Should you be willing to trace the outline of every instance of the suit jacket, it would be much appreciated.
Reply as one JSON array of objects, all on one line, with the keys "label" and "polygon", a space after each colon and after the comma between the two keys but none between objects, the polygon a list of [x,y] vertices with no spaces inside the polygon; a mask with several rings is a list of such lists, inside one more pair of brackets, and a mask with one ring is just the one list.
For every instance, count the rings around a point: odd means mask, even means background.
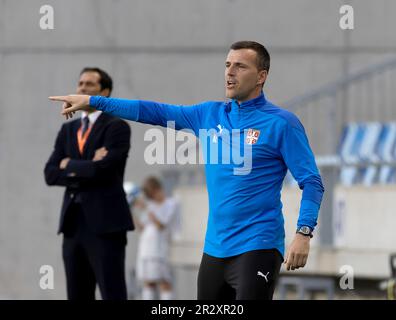
[{"label": "suit jacket", "polygon": [[[102,113],[95,122],[86,143],[82,155],[78,149],[77,132],[82,123],[80,118],[64,124],[58,134],[53,151],[44,169],[45,180],[48,185],[66,186],[64,195],[58,233],[63,232],[65,217],[73,201],[80,202],[84,213],[84,217],[90,230],[97,234],[129,230],[135,230],[123,186],[124,172],[130,146],[130,139],[131,133],[129,125],[124,121],[106,114]],[[92,161],[96,150],[102,147],[107,147],[108,155],[102,160],[96,162]],[[67,157],[71,158],[65,170],[59,168],[60,161]]]}]

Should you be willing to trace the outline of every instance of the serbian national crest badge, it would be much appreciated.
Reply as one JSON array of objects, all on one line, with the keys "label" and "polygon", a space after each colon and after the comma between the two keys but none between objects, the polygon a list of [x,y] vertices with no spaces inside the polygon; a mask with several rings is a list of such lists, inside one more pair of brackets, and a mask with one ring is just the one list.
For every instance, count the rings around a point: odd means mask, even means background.
[{"label": "serbian national crest badge", "polygon": [[254,129],[248,129],[247,135],[245,141],[246,143],[251,145],[256,143],[257,142],[260,135],[260,130]]}]

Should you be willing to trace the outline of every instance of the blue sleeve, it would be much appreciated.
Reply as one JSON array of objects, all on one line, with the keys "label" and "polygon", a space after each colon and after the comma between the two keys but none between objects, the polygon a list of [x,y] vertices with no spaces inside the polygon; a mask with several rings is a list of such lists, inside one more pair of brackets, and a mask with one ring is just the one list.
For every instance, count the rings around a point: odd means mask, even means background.
[{"label": "blue sleeve", "polygon": [[292,126],[289,122],[286,126],[281,141],[281,153],[288,168],[300,187],[303,191],[300,207],[299,218],[298,217],[297,227],[308,226],[313,229],[317,224],[318,215],[324,191],[324,189],[321,178],[316,165],[315,160],[302,124],[298,122],[298,126]]},{"label": "blue sleeve", "polygon": [[190,106],[174,105],[142,100],[131,100],[115,98],[108,98],[100,96],[90,96],[90,105],[94,108],[121,118],[148,124],[159,125],[167,128],[167,121],[174,121],[175,128],[176,130],[187,129],[193,130],[196,135],[198,135],[201,126],[202,110],[204,103]]}]

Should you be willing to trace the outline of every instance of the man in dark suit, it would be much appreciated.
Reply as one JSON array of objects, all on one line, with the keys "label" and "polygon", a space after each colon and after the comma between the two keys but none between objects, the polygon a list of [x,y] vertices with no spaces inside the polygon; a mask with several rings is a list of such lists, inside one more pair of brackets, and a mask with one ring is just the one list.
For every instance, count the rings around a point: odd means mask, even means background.
[{"label": "man in dark suit", "polygon": [[[58,134],[54,149],[45,167],[45,179],[48,185],[66,186],[63,202],[58,233],[63,233],[63,258],[66,276],[68,299],[95,299],[95,289],[97,283],[103,299],[127,299],[127,293],[125,279],[125,249],[127,241],[126,232],[134,229],[130,211],[123,188],[124,172],[130,146],[130,126],[124,121],[92,109],[83,113],[81,118],[64,124]],[[86,68],[81,71],[77,90],[78,94],[110,96],[112,88],[112,80],[107,73],[97,68]]]}]

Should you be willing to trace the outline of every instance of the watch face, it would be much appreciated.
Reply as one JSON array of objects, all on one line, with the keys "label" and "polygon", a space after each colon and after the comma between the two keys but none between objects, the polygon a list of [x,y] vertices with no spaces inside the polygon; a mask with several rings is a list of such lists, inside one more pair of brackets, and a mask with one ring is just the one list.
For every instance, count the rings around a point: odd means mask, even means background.
[{"label": "watch face", "polygon": [[309,234],[310,232],[310,228],[306,226],[303,227],[302,228],[301,226],[300,231],[305,234]]}]

